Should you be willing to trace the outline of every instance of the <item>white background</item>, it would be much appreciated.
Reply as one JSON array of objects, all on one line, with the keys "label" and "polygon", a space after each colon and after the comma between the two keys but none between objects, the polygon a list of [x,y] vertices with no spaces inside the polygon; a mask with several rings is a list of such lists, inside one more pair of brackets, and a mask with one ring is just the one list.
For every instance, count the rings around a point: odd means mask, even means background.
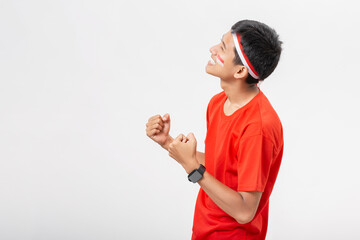
[{"label": "white background", "polygon": [[203,152],[206,129],[206,107],[211,97],[221,91],[219,79],[206,74],[204,70],[210,55],[209,50],[234,23],[244,18],[261,21],[276,29],[284,43],[280,62],[275,72],[259,86],[275,108],[283,124],[285,145],[282,165],[270,201],[270,213],[267,240],[290,239],[359,239],[359,146],[360,122],[358,89],[359,85],[360,11],[356,1],[288,1],[284,0],[262,1],[144,1],[3,1],[0,6],[0,239],[62,239],[190,239],[195,202],[199,186],[188,182],[184,169],[171,158],[168,153],[146,136],[145,125],[150,116],[169,113],[171,117],[171,135],[194,133],[198,143],[198,150]]}]

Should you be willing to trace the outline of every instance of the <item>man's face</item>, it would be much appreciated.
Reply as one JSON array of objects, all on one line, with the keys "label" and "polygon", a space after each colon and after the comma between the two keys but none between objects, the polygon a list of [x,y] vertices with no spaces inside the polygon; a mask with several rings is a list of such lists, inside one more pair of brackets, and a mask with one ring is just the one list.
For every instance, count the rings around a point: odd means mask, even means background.
[{"label": "man's face", "polygon": [[206,67],[206,72],[211,75],[219,77],[222,79],[234,78],[234,74],[236,71],[236,65],[234,65],[233,60],[235,56],[234,49],[234,43],[231,31],[224,34],[220,42],[216,45],[210,48],[211,58],[208,63]]}]

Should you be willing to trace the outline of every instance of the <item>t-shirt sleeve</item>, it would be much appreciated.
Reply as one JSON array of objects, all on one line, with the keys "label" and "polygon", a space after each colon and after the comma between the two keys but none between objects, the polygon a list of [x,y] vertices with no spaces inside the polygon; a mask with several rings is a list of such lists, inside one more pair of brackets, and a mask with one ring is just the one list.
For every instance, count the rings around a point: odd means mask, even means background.
[{"label": "t-shirt sleeve", "polygon": [[257,135],[251,136],[241,140],[240,141],[237,152],[237,158],[238,186],[237,191],[255,191],[264,192],[264,191],[269,175],[274,153],[274,147],[272,143],[269,139],[265,137],[261,134]]}]

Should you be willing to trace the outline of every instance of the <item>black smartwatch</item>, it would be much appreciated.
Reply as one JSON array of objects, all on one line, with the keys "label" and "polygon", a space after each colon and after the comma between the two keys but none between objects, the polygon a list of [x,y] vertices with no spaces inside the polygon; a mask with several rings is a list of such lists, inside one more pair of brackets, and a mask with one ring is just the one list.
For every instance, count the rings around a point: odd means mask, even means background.
[{"label": "black smartwatch", "polygon": [[191,182],[195,183],[199,181],[203,176],[204,173],[206,169],[201,163],[199,168],[192,171],[188,176],[188,180]]}]

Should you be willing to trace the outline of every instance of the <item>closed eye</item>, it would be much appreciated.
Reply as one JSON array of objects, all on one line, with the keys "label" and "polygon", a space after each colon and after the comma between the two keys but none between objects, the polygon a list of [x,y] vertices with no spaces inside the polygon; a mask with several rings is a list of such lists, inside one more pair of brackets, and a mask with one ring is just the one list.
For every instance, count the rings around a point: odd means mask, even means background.
[{"label": "closed eye", "polygon": [[221,40],[222,44],[222,49],[225,50],[226,48],[226,46],[223,40],[224,35]]}]

